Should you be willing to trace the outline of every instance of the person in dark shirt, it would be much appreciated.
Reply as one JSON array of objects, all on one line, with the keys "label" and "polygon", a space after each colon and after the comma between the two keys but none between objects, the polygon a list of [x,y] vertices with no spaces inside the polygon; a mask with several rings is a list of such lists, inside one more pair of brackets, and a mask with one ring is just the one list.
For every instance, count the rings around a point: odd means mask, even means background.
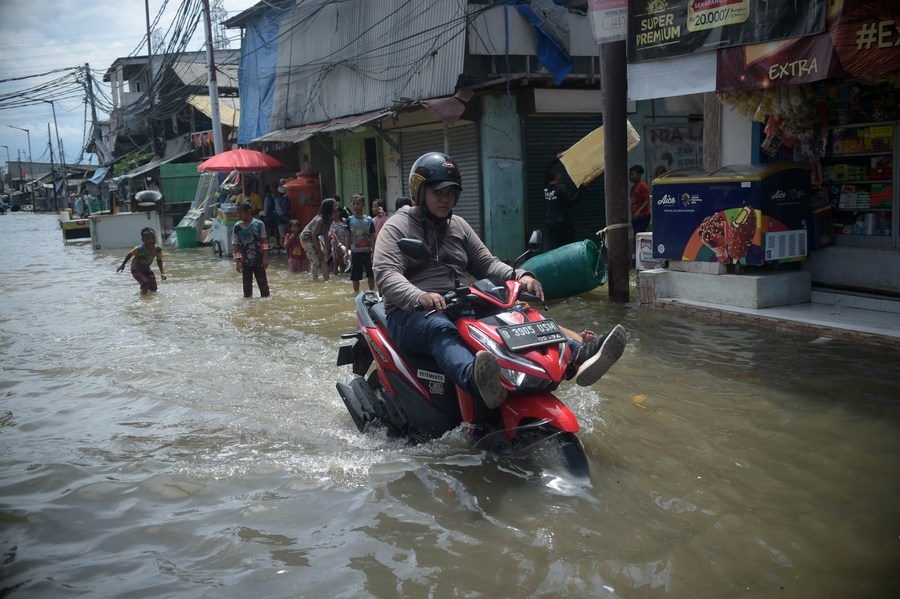
[{"label": "person in dark shirt", "polygon": [[545,221],[547,233],[545,243],[547,251],[566,245],[575,241],[575,229],[571,221],[571,210],[578,204],[583,187],[579,187],[575,194],[570,194],[566,185],[563,181],[563,165],[558,161],[554,161],[547,169],[545,176],[544,196],[546,203]]}]

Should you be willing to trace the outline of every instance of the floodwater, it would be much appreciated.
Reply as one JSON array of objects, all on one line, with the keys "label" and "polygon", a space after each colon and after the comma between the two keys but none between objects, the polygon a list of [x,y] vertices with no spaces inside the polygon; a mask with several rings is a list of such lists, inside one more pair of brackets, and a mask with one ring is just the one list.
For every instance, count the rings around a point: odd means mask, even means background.
[{"label": "floodwater", "polygon": [[888,350],[737,325],[709,324],[698,318],[608,302],[605,288],[551,306],[551,316],[572,328],[602,330],[623,321],[631,344],[618,364],[593,388],[564,385],[559,392],[580,419],[594,484],[584,489],[558,474],[551,459],[499,457],[470,449],[459,432],[421,446],[408,447],[378,433],[358,434],[333,385],[350,370],[335,365],[339,334],[355,330],[350,281],[313,282],[307,275],[289,275],[280,256],[269,269],[273,298],[245,300],[232,261],[213,257],[210,248],[168,251],[159,293],[142,298],[128,273],[114,273],[126,251],[95,251],[86,243],[63,244],[55,216],[12,212],[0,218],[0,597],[679,597],[897,597],[900,587],[900,356]]}]

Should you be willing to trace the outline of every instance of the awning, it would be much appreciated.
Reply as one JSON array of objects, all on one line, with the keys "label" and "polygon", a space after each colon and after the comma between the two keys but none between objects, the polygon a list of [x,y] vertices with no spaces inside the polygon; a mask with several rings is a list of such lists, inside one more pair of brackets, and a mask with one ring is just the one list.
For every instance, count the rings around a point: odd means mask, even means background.
[{"label": "awning", "polygon": [[[240,99],[236,97],[219,97],[219,116],[221,124],[233,128],[238,128],[240,119]],[[212,113],[211,102],[209,96],[197,95],[192,95],[188,97],[188,103],[205,115],[212,118]]]},{"label": "awning", "polygon": [[194,150],[187,150],[164,159],[157,160],[153,160],[122,175],[122,177],[133,178],[149,172],[163,164],[166,164],[190,153]]},{"label": "awning", "polygon": [[271,132],[252,140],[251,143],[279,142],[284,143],[296,143],[306,140],[319,133],[331,133],[341,131],[348,131],[388,117],[393,113],[388,110],[382,110],[351,116],[341,117],[322,122]]},{"label": "awning", "polygon": [[271,132],[250,141],[250,143],[266,142],[283,143],[298,143],[312,137],[318,129],[321,124],[316,124],[279,130]]}]

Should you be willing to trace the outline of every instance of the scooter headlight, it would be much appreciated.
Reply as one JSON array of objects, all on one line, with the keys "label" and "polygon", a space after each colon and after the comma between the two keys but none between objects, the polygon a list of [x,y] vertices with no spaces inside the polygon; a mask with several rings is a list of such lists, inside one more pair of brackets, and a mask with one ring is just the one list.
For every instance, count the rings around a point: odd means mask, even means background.
[{"label": "scooter headlight", "polygon": [[508,381],[520,389],[527,389],[538,390],[546,388],[550,383],[549,379],[544,379],[515,370],[501,367],[501,375]]}]

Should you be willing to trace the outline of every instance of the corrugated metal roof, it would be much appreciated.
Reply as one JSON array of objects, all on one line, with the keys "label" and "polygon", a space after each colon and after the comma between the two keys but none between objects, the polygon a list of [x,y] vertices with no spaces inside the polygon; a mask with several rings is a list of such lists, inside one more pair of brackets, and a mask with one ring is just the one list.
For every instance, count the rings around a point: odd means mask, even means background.
[{"label": "corrugated metal roof", "polygon": [[270,122],[274,129],[326,121],[337,116],[356,114],[384,109],[404,100],[419,100],[452,95],[463,70],[466,32],[466,3],[458,0],[430,0],[424,9],[422,3],[405,0],[385,0],[353,3],[353,10],[346,10],[346,4],[329,0],[309,0],[298,4],[281,20],[273,113]]},{"label": "corrugated metal roof", "polygon": [[[172,69],[185,86],[208,86],[208,81],[207,64],[204,62],[178,61],[173,64]],[[219,88],[238,88],[237,65],[227,64],[218,64],[216,67],[216,75],[217,83]]]},{"label": "corrugated metal roof", "polygon": [[284,143],[298,143],[310,138],[318,133],[330,133],[338,131],[347,131],[387,117],[391,115],[391,111],[375,111],[365,114],[338,118],[293,128],[289,128],[271,132],[252,140],[251,143],[277,142]]},{"label": "corrugated metal roof", "polygon": [[187,150],[164,159],[158,160],[153,160],[122,175],[123,176],[129,178],[134,178],[150,171],[158,167],[163,164],[170,162],[192,152],[192,150]]},{"label": "corrugated metal roof", "polygon": [[[238,127],[240,118],[240,99],[235,97],[219,97],[219,116],[221,124],[234,128]],[[192,95],[188,97],[188,103],[207,116],[212,118],[211,102],[209,96],[199,95]]]}]

